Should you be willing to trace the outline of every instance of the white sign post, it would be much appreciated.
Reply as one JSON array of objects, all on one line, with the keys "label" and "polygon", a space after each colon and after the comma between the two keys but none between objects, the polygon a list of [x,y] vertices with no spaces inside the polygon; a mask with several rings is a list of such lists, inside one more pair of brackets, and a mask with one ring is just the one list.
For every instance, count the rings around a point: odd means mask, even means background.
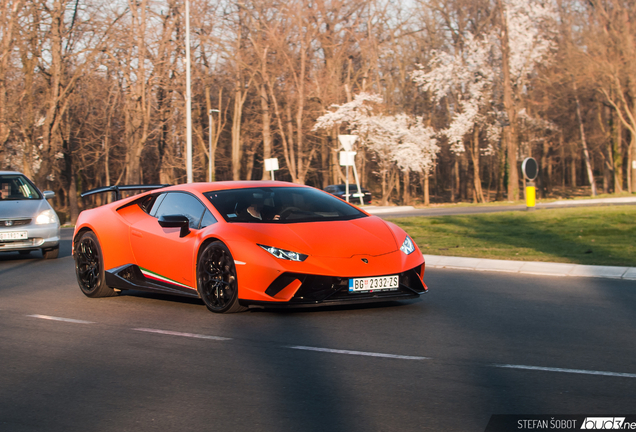
[{"label": "white sign post", "polygon": [[357,135],[338,135],[338,139],[345,151],[340,152],[340,165],[345,166],[346,174],[345,197],[347,202],[349,202],[349,166],[353,167],[354,174],[361,206],[364,204],[359,180],[355,163],[355,156],[357,152],[351,151],[358,137]]},{"label": "white sign post", "polygon": [[265,165],[265,169],[266,171],[270,171],[271,176],[271,180],[274,180],[274,171],[279,170],[278,158],[270,158],[264,160]]}]

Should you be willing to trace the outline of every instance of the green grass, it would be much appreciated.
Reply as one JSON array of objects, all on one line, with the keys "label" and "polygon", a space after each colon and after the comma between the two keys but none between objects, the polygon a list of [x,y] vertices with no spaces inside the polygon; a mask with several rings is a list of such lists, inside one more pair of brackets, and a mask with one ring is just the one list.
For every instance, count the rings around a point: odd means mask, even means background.
[{"label": "green grass", "polygon": [[413,238],[424,254],[532,261],[558,262],[597,265],[636,266],[636,206],[605,206],[601,207],[572,208],[469,215],[426,217],[392,218],[388,219],[404,229]]}]

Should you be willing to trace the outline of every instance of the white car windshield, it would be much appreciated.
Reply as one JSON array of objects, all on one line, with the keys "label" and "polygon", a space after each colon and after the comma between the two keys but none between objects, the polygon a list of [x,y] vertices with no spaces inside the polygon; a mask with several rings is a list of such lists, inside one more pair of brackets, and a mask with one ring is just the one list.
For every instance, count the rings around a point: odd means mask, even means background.
[{"label": "white car windshield", "polygon": [[24,176],[16,174],[9,175],[5,174],[0,175],[0,200],[32,200],[41,199],[40,193],[37,190]]},{"label": "white car windshield", "polygon": [[367,217],[364,213],[352,206],[329,194],[312,188],[302,187],[264,187],[213,191],[204,194],[211,202],[227,222],[250,223],[289,223],[346,220]]}]

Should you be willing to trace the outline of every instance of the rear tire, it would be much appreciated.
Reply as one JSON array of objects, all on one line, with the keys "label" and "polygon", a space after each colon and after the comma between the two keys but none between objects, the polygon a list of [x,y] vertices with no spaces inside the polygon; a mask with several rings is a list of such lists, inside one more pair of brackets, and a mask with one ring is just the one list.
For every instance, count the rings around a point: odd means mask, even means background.
[{"label": "rear tire", "polygon": [[52,249],[42,249],[42,254],[44,259],[55,259],[58,257],[59,253],[59,246]]},{"label": "rear tire", "polygon": [[102,251],[96,236],[92,231],[86,231],[80,235],[78,239],[75,243],[74,254],[76,274],[79,286],[82,292],[87,296],[93,298],[114,296],[117,293],[111,288],[106,285]]},{"label": "rear tire", "polygon": [[200,254],[197,263],[197,285],[199,294],[202,299],[209,310],[216,313],[232,313],[244,311],[248,308],[239,305],[238,292],[238,286],[235,267],[234,260],[229,250],[225,244],[219,241],[215,241],[207,245]]}]

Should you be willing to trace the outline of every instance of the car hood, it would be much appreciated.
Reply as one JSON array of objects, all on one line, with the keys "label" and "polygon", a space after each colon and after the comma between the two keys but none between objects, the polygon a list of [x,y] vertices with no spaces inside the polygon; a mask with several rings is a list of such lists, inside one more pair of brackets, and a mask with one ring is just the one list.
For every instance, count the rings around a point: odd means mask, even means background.
[{"label": "car hood", "polygon": [[46,200],[40,199],[35,200],[4,200],[0,201],[0,219],[23,218],[34,218],[42,211],[50,209],[50,207]]},{"label": "car hood", "polygon": [[263,224],[237,223],[231,224],[238,234],[245,240],[315,256],[347,258],[356,255],[378,256],[396,251],[398,247],[396,240],[392,232],[383,220],[373,216],[347,221],[336,221],[281,224]]}]

